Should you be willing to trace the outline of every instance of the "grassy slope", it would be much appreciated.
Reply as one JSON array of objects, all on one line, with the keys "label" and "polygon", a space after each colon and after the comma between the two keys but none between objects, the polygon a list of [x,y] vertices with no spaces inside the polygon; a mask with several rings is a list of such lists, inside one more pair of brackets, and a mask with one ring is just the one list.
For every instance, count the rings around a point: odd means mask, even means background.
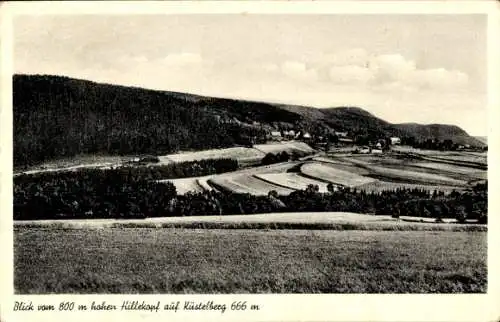
[{"label": "grassy slope", "polygon": [[17,293],[250,293],[324,292],[357,293],[485,292],[487,276],[486,261],[486,233],[436,232],[317,231],[199,230],[167,229],[88,229],[66,230],[19,228],[15,230],[15,288]]}]

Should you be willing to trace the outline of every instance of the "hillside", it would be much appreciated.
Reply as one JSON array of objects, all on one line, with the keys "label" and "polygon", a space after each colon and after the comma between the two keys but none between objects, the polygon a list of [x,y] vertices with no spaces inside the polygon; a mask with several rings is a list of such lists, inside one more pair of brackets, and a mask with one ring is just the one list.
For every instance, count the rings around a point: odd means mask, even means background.
[{"label": "hillside", "polygon": [[376,117],[370,113],[360,108],[354,107],[338,107],[336,108],[329,108],[320,110],[326,115],[329,124],[337,128],[347,131],[363,132],[366,134],[372,134],[376,135],[379,133],[383,133],[387,135],[391,134],[393,131],[389,123]]},{"label": "hillside", "polygon": [[14,166],[34,165],[46,160],[83,154],[101,153],[115,155],[151,153],[164,154],[184,150],[196,150],[246,145],[264,142],[266,133],[274,128],[306,130],[314,134],[337,130],[349,131],[353,136],[366,135],[378,136],[395,135],[405,135],[414,136],[418,139],[433,138],[450,138],[457,142],[468,142],[473,145],[482,145],[458,127],[441,125],[391,124],[359,108],[351,107],[320,109],[309,107],[208,97],[183,93],[160,91],[98,83],[58,76],[38,75],[14,75],[13,80],[14,153]]},{"label": "hillside", "polygon": [[14,157],[14,166],[35,164],[53,158],[95,153],[118,154],[169,153],[181,150],[195,150],[253,144],[252,138],[264,138],[266,127],[243,123],[253,121],[269,124],[280,122],[300,123],[302,119],[300,115],[281,109],[270,104],[249,102],[226,99],[216,99],[181,93],[164,92],[128,87],[103,84],[57,76],[34,76],[16,75],[13,79]]},{"label": "hillside", "polygon": [[487,145],[488,144],[488,140],[487,136],[475,136],[474,138],[478,140]]},{"label": "hillside", "polygon": [[400,136],[412,136],[422,138],[434,138],[442,141],[449,139],[456,143],[465,145],[468,144],[474,146],[484,146],[484,143],[469,135],[464,130],[457,126],[452,125],[434,124],[425,125],[413,123],[392,124],[392,126],[398,131]]}]

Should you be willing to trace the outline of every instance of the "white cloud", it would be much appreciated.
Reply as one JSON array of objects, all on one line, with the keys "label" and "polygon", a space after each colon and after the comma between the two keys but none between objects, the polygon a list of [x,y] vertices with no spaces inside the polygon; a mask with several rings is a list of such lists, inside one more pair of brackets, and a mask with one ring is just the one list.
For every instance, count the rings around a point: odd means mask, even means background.
[{"label": "white cloud", "polygon": [[283,74],[293,79],[303,81],[316,81],[318,77],[316,70],[312,68],[308,68],[304,63],[296,61],[285,61],[281,66],[281,70]]},{"label": "white cloud", "polygon": [[369,65],[374,75],[375,83],[405,82],[412,77],[412,73],[416,72],[416,65],[414,61],[409,60],[405,59],[402,55],[398,54],[385,54],[383,55],[379,55],[370,60]]},{"label": "white cloud", "polygon": [[165,65],[175,67],[184,67],[190,65],[199,65],[203,63],[203,59],[200,54],[192,53],[172,53],[163,58],[162,63]]},{"label": "white cloud", "polygon": [[436,69],[418,70],[411,76],[413,77],[409,80],[417,86],[423,88],[431,88],[441,89],[462,87],[468,84],[468,75],[462,72],[458,71],[449,71],[442,68]]},{"label": "white cloud", "polygon": [[267,63],[262,66],[262,67],[265,71],[270,72],[275,72],[279,70],[279,66],[277,64],[273,63]]},{"label": "white cloud", "polygon": [[145,63],[149,61],[149,59],[147,57],[143,56],[136,56],[138,57],[134,57],[133,60],[134,60],[138,63]]},{"label": "white cloud", "polygon": [[[465,86],[468,82],[469,76],[465,73],[460,71],[448,70],[443,68],[427,69],[419,69],[415,61],[406,58],[400,54],[384,54],[369,56],[364,50],[358,49],[347,51],[331,56],[328,60],[329,64],[328,71],[329,81],[338,84],[348,84],[362,86],[367,86],[372,89],[383,90],[402,90],[409,91],[421,89],[440,90],[449,90]],[[325,60],[319,63],[319,65],[324,64]]]},{"label": "white cloud", "polygon": [[348,65],[346,66],[332,66],[329,70],[329,75],[330,79],[333,83],[346,84],[365,84],[372,80],[374,76],[372,70],[362,67],[355,65]]},{"label": "white cloud", "polygon": [[419,68],[414,60],[409,59],[398,53],[387,53],[376,55],[370,55],[363,49],[356,48],[335,53],[316,56],[301,60],[287,60],[280,64],[270,63],[260,65],[260,69],[263,73],[272,74],[281,73],[283,82],[287,79],[309,83],[310,85],[326,83],[350,86],[361,86],[367,90],[384,91],[415,91],[423,89],[441,91],[447,91],[465,87],[468,83],[469,76],[462,71],[448,70],[443,68],[425,69]]},{"label": "white cloud", "polygon": [[360,48],[356,48],[352,49],[339,52],[333,55],[327,56],[325,57],[327,62],[333,65],[338,66],[357,66],[364,67],[368,61],[369,57],[368,53],[364,49]]}]

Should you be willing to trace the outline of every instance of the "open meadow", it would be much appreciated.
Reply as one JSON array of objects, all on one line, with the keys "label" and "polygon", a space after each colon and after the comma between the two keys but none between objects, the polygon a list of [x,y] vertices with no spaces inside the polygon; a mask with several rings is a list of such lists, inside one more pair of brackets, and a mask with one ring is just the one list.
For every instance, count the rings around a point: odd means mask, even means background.
[{"label": "open meadow", "polygon": [[22,226],[14,228],[14,286],[17,294],[84,293],[426,293],[487,292],[486,232],[422,231],[386,231],[278,230],[146,228],[96,228],[62,229]]}]

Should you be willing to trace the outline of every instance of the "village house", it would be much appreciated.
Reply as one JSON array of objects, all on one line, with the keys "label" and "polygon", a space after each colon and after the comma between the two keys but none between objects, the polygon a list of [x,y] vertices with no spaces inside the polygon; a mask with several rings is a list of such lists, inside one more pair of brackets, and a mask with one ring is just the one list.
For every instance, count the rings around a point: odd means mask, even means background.
[{"label": "village house", "polygon": [[278,131],[271,131],[269,135],[268,134],[268,139],[275,141],[280,141],[282,140],[282,136],[280,132]]},{"label": "village house", "polygon": [[401,144],[401,139],[398,137],[391,137],[390,139],[391,145],[394,145]]},{"label": "village house", "polygon": [[284,132],[283,130],[283,137],[286,139],[291,140],[289,139],[294,139],[296,134],[294,130],[290,130],[290,131],[285,130]]},{"label": "village house", "polygon": [[335,131],[335,135],[340,138],[346,138],[348,134],[348,132],[341,132]]},{"label": "village house", "polygon": [[357,149],[357,152],[361,154],[368,154],[372,151],[371,150],[369,147],[365,146],[364,146],[359,149]]}]

